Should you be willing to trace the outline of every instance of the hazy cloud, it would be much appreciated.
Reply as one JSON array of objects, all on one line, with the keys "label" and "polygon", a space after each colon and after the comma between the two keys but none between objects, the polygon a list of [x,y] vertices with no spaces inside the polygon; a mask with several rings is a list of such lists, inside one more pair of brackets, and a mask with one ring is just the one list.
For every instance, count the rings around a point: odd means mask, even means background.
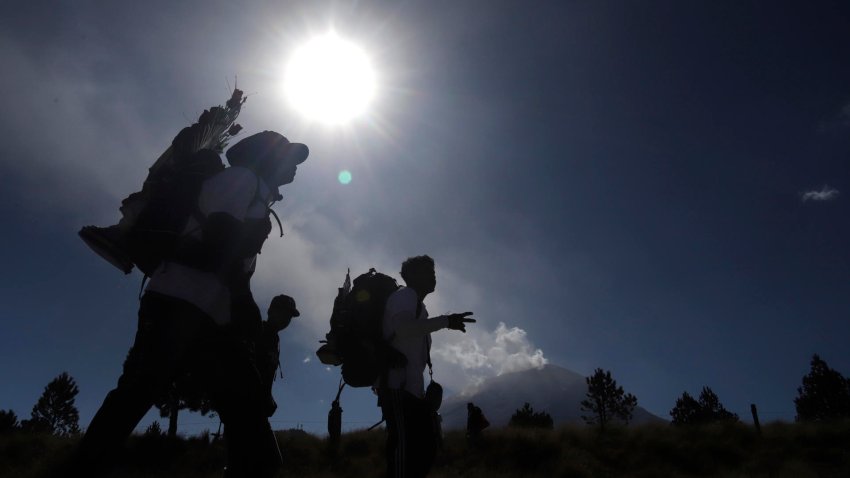
[{"label": "hazy cloud", "polygon": [[815,201],[828,201],[836,199],[840,193],[837,189],[832,188],[826,185],[825,185],[820,190],[816,190],[808,191],[801,194],[803,203],[810,200]]},{"label": "hazy cloud", "polygon": [[846,103],[848,104],[845,104],[841,111],[840,116],[844,123],[846,124],[850,124],[850,103]]},{"label": "hazy cloud", "polygon": [[[118,220],[118,202],[129,193],[138,190],[147,174],[147,169],[168,146],[174,133],[190,121],[180,116],[184,101],[159,102],[150,97],[151,87],[131,75],[120,76],[104,82],[102,65],[118,61],[118,54],[103,45],[106,41],[94,41],[72,48],[49,48],[30,51],[15,39],[0,35],[0,60],[4,66],[4,74],[0,79],[0,89],[16,93],[7,96],[6,109],[17,113],[0,116],[0,127],[5,133],[4,153],[0,158],[0,168],[9,181],[25,195],[27,207],[38,209],[62,210],[60,217],[72,223],[107,223]],[[150,104],[161,105],[161,110],[154,110]]]},{"label": "hazy cloud", "polygon": [[817,125],[818,132],[822,133],[843,134],[850,125],[850,101],[841,107],[837,114],[832,115],[830,118],[820,121]]},{"label": "hazy cloud", "polygon": [[[329,329],[329,320],[337,288],[342,286],[347,268],[351,269],[352,278],[367,271],[371,267],[392,274],[398,267],[389,265],[399,261],[388,261],[387,253],[362,246],[355,237],[345,231],[345,227],[327,216],[309,208],[296,211],[285,207],[280,211],[285,233],[285,238],[270,237],[264,246],[252,284],[257,299],[263,308],[276,294],[285,293],[294,297],[302,316],[294,319],[287,333],[294,343],[307,344],[308,349],[315,350]],[[335,238],[332,242],[320,238]]]},{"label": "hazy cloud", "polygon": [[306,364],[311,362],[311,358],[308,356],[309,357],[305,357],[302,361],[302,363]]},{"label": "hazy cloud", "polygon": [[438,368],[441,383],[456,390],[467,389],[479,384],[488,377],[544,366],[548,361],[541,349],[534,346],[529,339],[526,331],[519,327],[508,327],[504,322],[500,322],[495,330],[489,331],[470,326],[466,334],[441,335],[435,336],[432,357],[435,362],[441,362],[447,366]]}]

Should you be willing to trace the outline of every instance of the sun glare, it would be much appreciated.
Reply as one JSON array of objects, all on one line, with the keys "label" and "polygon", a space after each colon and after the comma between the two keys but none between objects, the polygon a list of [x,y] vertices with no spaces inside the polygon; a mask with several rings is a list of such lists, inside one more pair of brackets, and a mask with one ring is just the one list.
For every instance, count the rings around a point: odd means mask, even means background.
[{"label": "sun glare", "polygon": [[330,34],[315,38],[296,50],[286,69],[284,84],[287,99],[297,110],[309,117],[330,124],[338,124],[346,122],[364,113],[367,109],[375,93],[375,76],[369,60],[364,52],[354,44],[341,38],[335,34]]}]

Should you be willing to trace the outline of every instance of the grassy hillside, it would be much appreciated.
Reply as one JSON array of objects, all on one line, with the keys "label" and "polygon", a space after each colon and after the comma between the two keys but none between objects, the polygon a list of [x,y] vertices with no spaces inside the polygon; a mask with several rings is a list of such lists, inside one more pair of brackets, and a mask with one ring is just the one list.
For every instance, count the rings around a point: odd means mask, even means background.
[{"label": "grassy hillside", "polygon": [[[741,425],[722,425],[683,429],[667,425],[612,429],[603,434],[583,427],[566,427],[552,431],[488,430],[480,447],[470,450],[461,431],[448,433],[431,476],[436,478],[449,477],[761,477],[767,478],[850,477],[850,423],[826,425],[773,424],[765,426],[760,438],[752,428]],[[338,454],[330,453],[324,440],[299,431],[279,432],[278,438],[286,460],[283,476],[324,477],[360,477],[382,476],[384,431],[350,433],[344,434]],[[121,460],[123,464],[111,475],[117,477],[220,477],[224,459],[222,443],[210,443],[206,436],[172,441],[157,437],[132,437]],[[0,477],[32,477],[66,457],[75,443],[72,439],[17,434],[0,437]]]}]

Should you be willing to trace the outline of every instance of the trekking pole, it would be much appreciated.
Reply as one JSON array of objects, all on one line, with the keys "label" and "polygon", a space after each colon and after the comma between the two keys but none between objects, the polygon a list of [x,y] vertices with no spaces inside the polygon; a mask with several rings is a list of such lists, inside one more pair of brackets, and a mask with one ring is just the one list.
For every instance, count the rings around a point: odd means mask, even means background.
[{"label": "trekking pole", "polygon": [[218,441],[222,436],[221,432],[222,424],[223,423],[220,419],[220,421],[217,432],[213,434],[212,433],[213,439],[213,441]]},{"label": "trekking pole", "polygon": [[334,401],[338,403],[341,395],[341,393],[345,385],[346,385],[343,379],[344,378],[340,378],[338,393],[337,393],[335,398]]},{"label": "trekking pole", "polygon": [[341,377],[340,382],[339,389],[334,400],[333,400],[331,409],[328,414],[328,423],[329,443],[334,450],[339,442],[341,436],[342,414],[342,410],[339,404],[340,396],[345,384]]},{"label": "trekking pole", "polygon": [[372,430],[380,425],[385,422],[385,418],[381,417],[383,418],[378,422],[367,429],[367,431],[372,431]]}]

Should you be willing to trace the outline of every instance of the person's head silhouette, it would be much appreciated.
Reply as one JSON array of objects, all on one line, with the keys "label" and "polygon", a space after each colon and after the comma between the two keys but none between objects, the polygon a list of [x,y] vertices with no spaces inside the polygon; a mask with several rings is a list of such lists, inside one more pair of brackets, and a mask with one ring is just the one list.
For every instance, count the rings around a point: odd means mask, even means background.
[{"label": "person's head silhouette", "polygon": [[305,161],[310,153],[306,145],[299,143],[292,143],[285,136],[273,131],[264,131],[243,139],[227,150],[226,156],[231,166],[239,166],[249,168],[259,175],[271,186],[277,187],[293,182],[298,165]]}]

